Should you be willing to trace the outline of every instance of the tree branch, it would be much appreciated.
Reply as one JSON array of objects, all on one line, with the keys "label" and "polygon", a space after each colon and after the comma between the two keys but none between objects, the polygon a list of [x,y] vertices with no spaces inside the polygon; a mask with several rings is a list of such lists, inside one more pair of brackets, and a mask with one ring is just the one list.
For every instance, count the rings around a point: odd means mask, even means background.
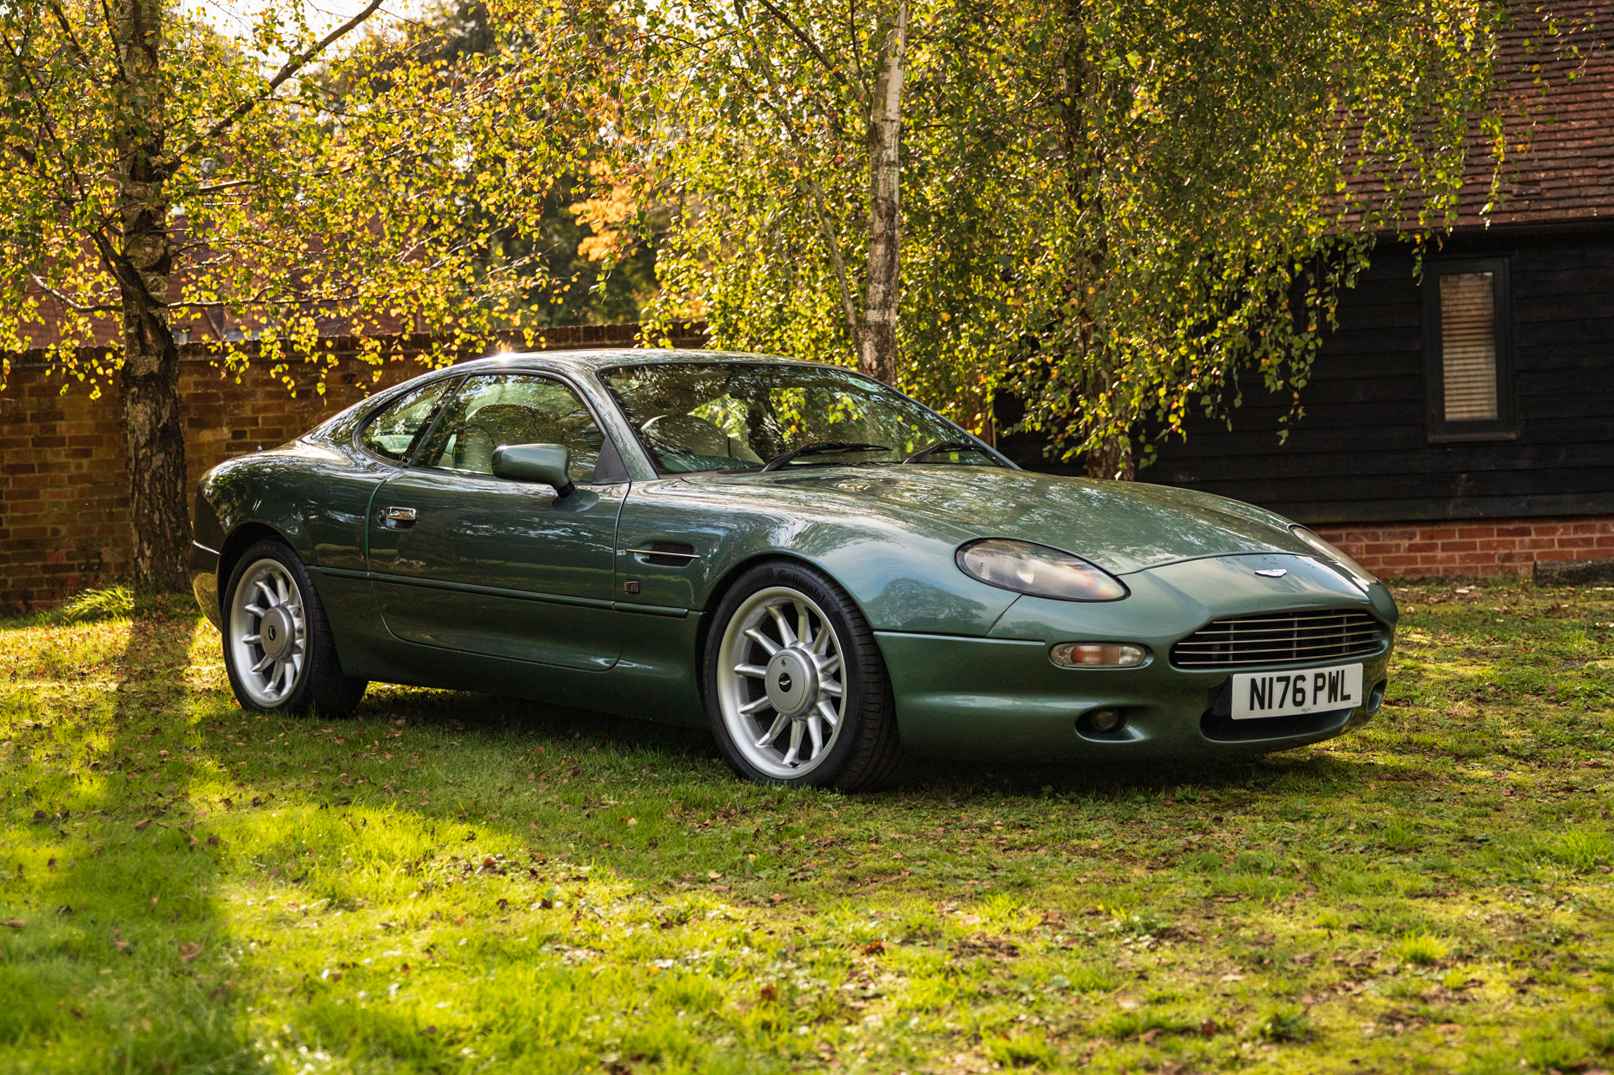
[{"label": "tree branch", "polygon": [[829,225],[822,192],[815,181],[808,177],[807,182],[813,196],[815,213],[836,277],[851,340],[855,348],[859,338],[859,327],[856,306],[850,288],[846,266],[838,243]]},{"label": "tree branch", "polygon": [[95,80],[94,64],[87,52],[80,43],[74,34],[70,24],[58,3],[52,2],[47,5],[66,38],[73,52],[79,59],[90,77]]},{"label": "tree branch", "polygon": [[851,92],[860,104],[865,103],[865,95],[861,88],[855,84],[833,65],[811,37],[768,0],[757,0],[764,8],[786,27],[788,31],[812,53],[824,70]]},{"label": "tree branch", "polygon": [[64,293],[52,287],[36,273],[30,273],[30,278],[44,293],[76,312],[85,313],[117,312],[122,310],[121,303],[84,304],[76,301]]},{"label": "tree branch", "polygon": [[317,43],[287,62],[270,80],[260,93],[240,103],[174,158],[175,163],[189,157],[221,134],[274,94],[276,90],[333,43],[364,22],[380,7],[382,0],[370,0],[366,7],[345,23],[333,30]]}]

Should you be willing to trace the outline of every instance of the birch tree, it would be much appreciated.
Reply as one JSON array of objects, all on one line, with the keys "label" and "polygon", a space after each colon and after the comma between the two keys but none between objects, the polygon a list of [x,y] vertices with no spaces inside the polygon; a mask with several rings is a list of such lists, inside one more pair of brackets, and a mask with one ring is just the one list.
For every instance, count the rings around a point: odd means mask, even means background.
[{"label": "birch tree", "polygon": [[[638,112],[629,109],[625,156],[642,161],[642,198],[671,206],[672,227],[660,254],[663,315],[707,316],[717,344],[856,362],[981,430],[992,394],[1011,390],[1028,402],[1027,419],[1100,475],[1131,477],[1155,437],[1180,432],[1187,414],[1236,406],[1240,374],[1253,368],[1276,392],[1300,389],[1338,302],[1383,232],[1430,233],[1444,224],[1461,188],[1467,138],[1477,131],[1501,148],[1488,104],[1501,4],[1451,0],[1377,6],[1338,0],[1301,4],[1071,0],[1027,7],[996,0],[910,0],[904,9],[802,0],[704,0],[671,16],[647,11]],[[899,93],[870,109],[888,74],[900,74]]]},{"label": "birch tree", "polygon": [[[573,166],[592,134],[587,100],[596,43],[587,19],[517,3],[495,4],[496,47],[448,62],[416,36],[378,25],[374,0],[336,27],[312,27],[301,4],[265,4],[243,37],[227,38],[171,0],[44,0],[0,7],[0,195],[8,209],[0,228],[0,348],[24,348],[49,325],[55,363],[91,391],[118,390],[127,432],[135,580],[151,586],[183,587],[189,526],[175,318],[230,320],[253,345],[215,339],[221,364],[319,362],[321,326],[356,334],[423,330],[445,338],[443,357],[498,330],[523,328],[522,299],[542,271],[538,259],[500,256],[491,221],[515,235],[535,234],[550,178]],[[107,336],[118,341],[108,359],[85,362],[78,346]]]},{"label": "birch tree", "polygon": [[[636,84],[624,110],[625,175],[641,178],[640,199],[656,204],[676,200],[672,260],[662,269],[672,297],[658,309],[669,316],[707,316],[721,339],[731,339],[729,313],[749,309],[803,346],[825,339],[825,326],[813,323],[828,313],[837,324],[828,330],[866,372],[889,382],[897,379],[904,107],[908,84],[909,0],[844,7],[816,0],[698,0],[675,8],[643,10]],[[741,297],[743,277],[713,256],[718,248],[737,249],[736,244],[755,256],[773,259],[793,297],[782,295],[770,314]],[[811,266],[797,261],[793,251],[804,240],[812,246]],[[790,263],[814,274],[814,283],[802,291]],[[808,304],[801,319],[781,313],[796,300]],[[755,344],[770,333],[742,333]],[[699,294],[695,307],[678,301]]]}]

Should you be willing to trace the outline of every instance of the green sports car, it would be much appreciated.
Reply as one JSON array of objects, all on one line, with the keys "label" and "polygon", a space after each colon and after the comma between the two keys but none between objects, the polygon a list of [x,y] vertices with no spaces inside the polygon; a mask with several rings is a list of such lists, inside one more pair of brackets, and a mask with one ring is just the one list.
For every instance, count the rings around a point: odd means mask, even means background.
[{"label": "green sports car", "polygon": [[229,679],[241,705],[264,712],[347,714],[372,680],[497,693],[711,729],[735,771],[750,780],[856,788],[881,780],[901,754],[1054,763],[1096,759],[1218,758],[1283,749],[1330,738],[1367,720],[1382,702],[1398,610],[1387,588],[1309,530],[1249,504],[1162,486],[1048,476],[1019,469],[984,442],[893,389],[843,368],[747,355],[670,351],[508,354],[422,375],[342,412],[290,444],[218,465],[198,485],[192,575],[197,602],[221,631]]}]

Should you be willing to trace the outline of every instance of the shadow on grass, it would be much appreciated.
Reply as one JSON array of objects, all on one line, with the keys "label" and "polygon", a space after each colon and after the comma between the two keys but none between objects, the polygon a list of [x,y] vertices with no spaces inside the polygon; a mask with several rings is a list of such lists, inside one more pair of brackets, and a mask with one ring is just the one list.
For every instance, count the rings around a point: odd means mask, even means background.
[{"label": "shadow on grass", "polygon": [[[1303,750],[1229,761],[1125,763],[1095,760],[1055,766],[953,761],[905,756],[893,777],[871,795],[935,798],[992,795],[1040,797],[1048,795],[1108,797],[1189,789],[1218,792],[1266,787],[1279,781],[1321,792],[1356,785],[1365,779],[1363,764]],[[710,731],[522,700],[455,691],[372,688],[358,714],[358,719],[400,719],[447,733],[475,735],[488,742],[509,741],[512,746],[539,737],[581,750],[609,750],[654,755],[669,765],[686,765],[692,773],[707,773],[721,755]]]},{"label": "shadow on grass", "polygon": [[[31,819],[11,829],[4,902],[24,904],[26,924],[0,939],[0,1050],[44,1048],[51,1069],[161,1072],[258,1070],[227,974],[230,944],[212,892],[220,869],[190,793],[195,774],[185,674],[197,621],[158,612],[134,617],[123,652],[100,663],[116,677],[99,688],[84,675],[42,688],[60,694],[49,727],[33,726],[34,753],[11,767],[0,780],[30,797]],[[110,634],[106,624],[85,630]]]}]

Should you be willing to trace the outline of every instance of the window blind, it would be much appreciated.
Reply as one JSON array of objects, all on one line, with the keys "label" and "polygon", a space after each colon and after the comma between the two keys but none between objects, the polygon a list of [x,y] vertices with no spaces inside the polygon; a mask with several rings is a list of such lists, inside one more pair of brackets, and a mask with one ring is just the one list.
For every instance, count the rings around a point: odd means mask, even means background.
[{"label": "window blind", "polygon": [[1440,276],[1441,330],[1444,420],[1448,422],[1495,421],[1498,417],[1497,372],[1493,272],[1452,274]]}]

